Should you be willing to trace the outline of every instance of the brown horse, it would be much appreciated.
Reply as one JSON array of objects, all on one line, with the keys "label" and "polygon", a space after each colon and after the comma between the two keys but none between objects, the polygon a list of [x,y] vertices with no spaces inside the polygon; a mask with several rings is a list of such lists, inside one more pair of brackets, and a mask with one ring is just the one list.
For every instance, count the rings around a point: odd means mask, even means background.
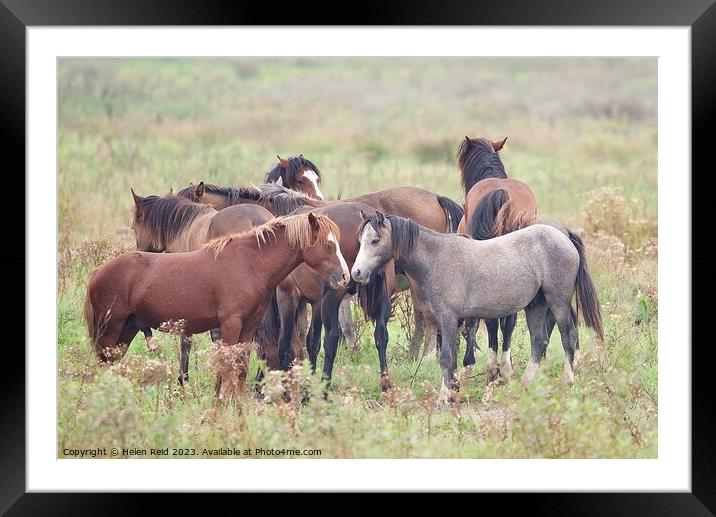
[{"label": "brown horse", "polygon": [[[252,340],[257,326],[270,301],[271,294],[281,280],[302,262],[306,263],[334,288],[344,287],[349,279],[347,266],[338,246],[340,235],[338,228],[327,216],[308,214],[277,218],[249,231],[220,238],[193,252],[171,254],[138,252],[127,252],[98,267],[91,273],[84,306],[84,317],[94,349],[102,361],[109,362],[122,358],[137,331],[147,327],[158,328],[164,321],[183,321],[183,330],[188,336],[219,327],[224,344],[233,345]],[[247,371],[240,371],[239,376],[242,389]]]},{"label": "brown horse", "polygon": [[[458,148],[457,159],[461,174],[461,180],[465,195],[464,213],[457,232],[466,232],[475,239],[483,240],[507,234],[535,223],[537,215],[535,195],[525,183],[508,178],[503,164],[498,153],[503,147],[508,138],[495,142],[482,138],[470,139],[467,135]],[[499,374],[508,379],[512,372],[510,349],[511,338],[516,322],[516,313],[502,318],[485,320],[488,333],[489,348],[487,366],[487,382],[491,382]],[[467,347],[463,365],[469,366],[474,364],[475,335],[479,320],[469,318],[465,320]],[[500,365],[497,365],[497,336],[498,326],[502,328],[503,340],[503,353]]]},{"label": "brown horse", "polygon": [[[297,157],[282,158],[277,155],[278,163],[265,174],[264,184],[276,184],[302,193],[313,199],[324,201],[324,196],[320,189],[321,179],[321,173],[317,166],[301,154]],[[248,203],[256,203],[260,194],[259,189],[253,186],[243,187],[220,186],[211,184],[206,184],[202,181],[196,185],[192,184],[178,192],[177,196],[184,197],[196,202],[207,204],[218,210],[234,205]]]},{"label": "brown horse", "polygon": [[[238,205],[218,211],[209,206],[193,202],[185,198],[172,196],[171,190],[165,197],[151,196],[143,197],[138,195],[132,190],[135,205],[132,226],[135,233],[137,249],[141,251],[164,252],[184,252],[197,250],[209,240],[230,234],[243,232],[267,222],[273,217],[271,213],[258,205]],[[272,369],[277,367],[277,357],[270,342],[277,340],[277,330],[271,327],[272,317],[262,318],[255,337],[262,357]],[[183,384],[188,378],[189,357],[192,345],[191,338],[180,332],[181,352],[179,382]],[[142,328],[149,350],[155,350],[152,341],[152,332],[150,328]],[[220,335],[219,329],[212,329],[211,334],[213,342],[218,342]],[[276,311],[276,301],[274,296],[268,309]],[[263,373],[260,369],[256,380],[261,380]]]},{"label": "brown horse", "polygon": [[265,175],[264,183],[276,183],[277,185],[301,192],[314,199],[325,201],[324,196],[320,189],[321,177],[321,173],[317,166],[301,154],[297,157],[282,158],[277,156],[279,161],[276,166]]}]

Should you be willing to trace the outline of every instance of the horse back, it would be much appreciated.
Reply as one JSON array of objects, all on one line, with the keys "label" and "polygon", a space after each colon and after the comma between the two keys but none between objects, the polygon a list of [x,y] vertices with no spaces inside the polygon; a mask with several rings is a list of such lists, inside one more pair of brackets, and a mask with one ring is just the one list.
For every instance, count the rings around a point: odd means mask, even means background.
[{"label": "horse back", "polygon": [[398,216],[413,220],[419,224],[438,232],[444,232],[446,227],[445,213],[439,202],[435,193],[418,187],[401,186],[370,193],[353,199],[367,204],[377,210],[386,214]]},{"label": "horse back", "polygon": [[511,178],[487,178],[475,184],[468,193],[465,199],[465,220],[469,221],[473,211],[484,197],[493,191],[501,189],[506,190],[513,206],[514,211],[524,214],[525,226],[536,223],[537,211],[536,197],[528,185],[521,181]]}]

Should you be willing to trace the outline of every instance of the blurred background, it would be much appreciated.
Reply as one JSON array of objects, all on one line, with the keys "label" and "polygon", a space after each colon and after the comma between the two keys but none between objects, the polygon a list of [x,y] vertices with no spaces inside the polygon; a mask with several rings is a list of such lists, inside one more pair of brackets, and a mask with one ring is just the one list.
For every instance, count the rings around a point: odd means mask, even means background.
[{"label": "blurred background", "polygon": [[140,195],[162,194],[198,181],[235,185],[259,182],[280,156],[304,154],[323,171],[323,192],[328,198],[347,197],[394,185],[418,185],[462,201],[454,158],[458,143],[464,137],[510,138],[501,154],[509,175],[527,182],[537,194],[539,212],[573,225],[579,221],[580,194],[601,187],[619,187],[627,197],[639,197],[644,203],[642,216],[656,219],[657,145],[657,61],[653,59],[298,58],[294,59],[64,59],[59,61],[59,231],[71,233],[72,240],[127,233],[132,186]]}]

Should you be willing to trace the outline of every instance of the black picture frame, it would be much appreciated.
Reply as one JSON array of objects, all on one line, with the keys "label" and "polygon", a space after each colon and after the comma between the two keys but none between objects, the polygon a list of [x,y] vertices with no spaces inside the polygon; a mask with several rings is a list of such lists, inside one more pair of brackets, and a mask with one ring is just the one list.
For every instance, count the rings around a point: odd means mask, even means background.
[{"label": "black picture frame", "polygon": [[[716,119],[716,0],[664,0],[656,3],[648,0],[605,0],[595,1],[545,0],[530,2],[522,0],[430,2],[387,1],[355,4],[348,10],[335,10],[305,3],[289,3],[280,6],[281,18],[293,25],[341,25],[346,21],[360,25],[434,25],[691,26],[692,50],[692,172],[689,181],[708,179],[706,167],[716,140],[713,131]],[[6,181],[13,179],[13,201],[32,195],[17,178],[25,166],[25,116],[26,46],[25,31],[28,26],[99,25],[277,25],[276,4],[235,1],[213,2],[190,0],[0,0],[0,68],[4,80],[0,82],[0,122],[4,163],[15,163],[4,170]],[[481,495],[471,502],[486,510],[497,496],[513,508],[526,503],[531,512],[565,515],[710,515],[716,510],[716,459],[713,445],[716,429],[713,419],[710,348],[705,340],[701,349],[693,353],[692,369],[692,493],[651,493],[521,494]],[[0,511],[12,515],[102,515],[146,512],[153,497],[147,494],[115,494],[25,493],[25,351],[7,331],[2,359],[0,423]],[[5,241],[24,244],[12,246],[12,252],[0,253],[4,281],[21,282],[17,271],[25,266],[25,228],[14,225]],[[692,188],[692,244],[698,235],[708,235],[708,228],[696,228],[708,220],[708,188]],[[697,270],[709,272],[716,266],[716,253],[703,248],[691,250],[693,279]],[[705,300],[698,302],[694,291],[692,303],[692,322],[705,321],[716,302]],[[175,495],[162,501],[164,511],[185,508],[186,498]],[[20,321],[20,304],[13,300],[4,311],[5,321]],[[714,284],[713,275],[699,276],[699,292],[710,292]],[[697,338],[684,328],[684,343],[672,343],[668,346],[689,347]],[[354,497],[356,510],[375,511],[363,498]],[[6,292],[24,292],[25,284],[14,289],[6,284]],[[227,502],[225,496],[211,504]]]}]

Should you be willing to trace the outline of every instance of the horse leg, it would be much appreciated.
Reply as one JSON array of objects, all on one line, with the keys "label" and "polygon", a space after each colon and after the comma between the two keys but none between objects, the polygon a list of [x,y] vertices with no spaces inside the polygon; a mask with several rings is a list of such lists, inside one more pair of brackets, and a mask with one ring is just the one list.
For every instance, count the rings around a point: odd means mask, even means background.
[{"label": "horse leg", "polygon": [[513,372],[510,350],[512,334],[516,325],[517,317],[516,313],[500,319],[500,326],[502,331],[503,337],[502,356],[500,361],[499,370],[500,374],[505,380],[509,381]]},{"label": "horse leg", "polygon": [[495,319],[487,319],[485,322],[488,334],[488,344],[489,348],[488,353],[488,357],[486,367],[486,379],[488,384],[496,379],[499,374],[499,367],[497,363],[498,343],[498,334],[499,320]]},{"label": "horse leg", "polygon": [[[243,324],[243,319],[238,316],[232,316],[223,320],[220,325],[220,330],[222,338],[222,346],[232,346],[238,344]],[[220,400],[227,400],[235,393],[237,389],[242,392],[244,387],[230,377],[226,379],[222,378],[222,374],[218,374],[215,386],[215,397]]]},{"label": "horse leg", "polygon": [[280,320],[280,329],[278,345],[279,345],[279,369],[286,371],[289,367],[292,341],[298,302],[294,294],[278,288],[276,293]]},{"label": "horse leg", "polygon": [[458,335],[457,322],[457,317],[450,315],[443,315],[440,319],[439,325],[442,342],[440,360],[440,364],[442,371],[442,384],[438,399],[438,407],[447,407],[453,400],[452,391],[459,391],[459,385],[455,374],[457,367],[456,351]]},{"label": "horse leg", "polygon": [[313,304],[311,322],[307,338],[307,349],[311,366],[312,373],[315,373],[317,362],[317,357],[320,350],[320,344],[322,324],[321,311],[318,304]]},{"label": "horse leg", "polygon": [[375,322],[374,339],[378,351],[381,379],[380,383],[382,391],[387,391],[392,387],[389,376],[388,371],[387,359],[386,355],[389,336],[387,327],[387,323],[390,316],[391,303],[390,302],[390,296],[387,292],[379,304],[378,315]]},{"label": "horse leg", "polygon": [[346,340],[347,345],[352,348],[355,346],[356,342],[355,330],[352,317],[351,304],[351,297],[346,297],[341,303],[339,307],[339,322],[342,333]]},{"label": "horse leg", "polygon": [[565,352],[564,365],[564,372],[566,380],[570,384],[574,382],[574,376],[573,369],[576,347],[577,333],[571,311],[569,305],[552,305],[551,308],[556,320],[561,336],[562,344]]},{"label": "horse leg", "polygon": [[416,360],[419,354],[420,348],[425,336],[425,320],[422,311],[417,309],[415,303],[413,303],[414,311],[413,310],[414,318],[414,329],[410,339],[408,358],[410,360]]},{"label": "horse leg", "polygon": [[188,335],[181,331],[180,336],[181,349],[180,354],[180,372],[178,380],[180,385],[184,385],[188,380],[189,357],[190,355],[192,344],[192,336]]},{"label": "horse leg", "polygon": [[219,344],[221,340],[221,333],[219,328],[215,328],[210,330],[210,337],[212,342],[216,344]]},{"label": "horse leg", "polygon": [[339,307],[343,292],[339,296],[336,291],[332,289],[324,288],[321,304],[321,317],[325,329],[325,333],[323,345],[325,354],[322,380],[326,381],[326,388],[330,387],[333,365],[337,350],[337,346],[340,335],[338,316]]},{"label": "horse leg", "polygon": [[522,378],[522,384],[525,386],[533,380],[537,369],[544,355],[547,344],[547,340],[546,325],[545,321],[546,317],[547,303],[542,299],[532,303],[525,308],[525,313],[531,340],[531,356]]},{"label": "horse leg", "polygon": [[434,357],[437,355],[438,345],[438,334],[439,332],[437,324],[430,318],[428,318],[424,313],[425,323],[425,357]]},{"label": "horse leg", "polygon": [[96,351],[98,356],[101,361],[110,364],[121,359],[125,355],[132,340],[139,330],[130,316],[125,319],[123,323],[120,318],[113,318],[107,325],[102,336],[100,336],[95,344]]},{"label": "horse leg", "polygon": [[147,350],[151,352],[156,350],[158,346],[153,344],[153,335],[151,327],[147,327],[142,329],[146,342],[147,348]]},{"label": "horse leg", "polygon": [[[550,339],[551,335],[556,324],[556,319],[550,308],[548,308],[546,316],[546,328],[548,343]],[[574,360],[575,364],[579,364],[582,360],[582,355],[580,350],[578,332],[577,334],[575,346],[575,353]],[[578,324],[577,318],[577,314],[574,308],[570,305],[570,311],[572,320],[575,327],[576,328]]]},{"label": "horse leg", "polygon": [[463,367],[473,366],[475,363],[475,349],[480,350],[480,349],[476,342],[476,334],[479,323],[479,318],[466,318],[464,324],[464,335],[466,342],[466,349],[463,361]]},{"label": "horse leg", "polygon": [[302,298],[298,300],[296,312],[294,330],[292,338],[291,349],[294,361],[302,362],[305,356],[304,349],[306,348],[308,327],[306,305],[306,299]]}]

